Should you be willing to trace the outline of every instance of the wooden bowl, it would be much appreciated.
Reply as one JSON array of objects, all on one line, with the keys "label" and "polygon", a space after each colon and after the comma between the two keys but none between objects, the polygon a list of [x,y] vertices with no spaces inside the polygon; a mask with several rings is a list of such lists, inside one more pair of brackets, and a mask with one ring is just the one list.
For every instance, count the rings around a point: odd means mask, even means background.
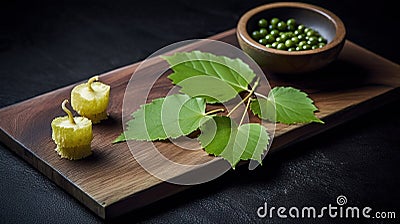
[{"label": "wooden bowl", "polygon": [[[276,2],[278,3],[265,4],[252,9],[243,14],[238,23],[236,32],[240,47],[264,69],[267,71],[275,73],[294,74],[305,73],[317,70],[327,65],[336,59],[338,55],[344,46],[346,33],[345,27],[340,18],[333,13],[321,7],[309,4],[296,2]],[[324,47],[311,50],[295,51],[287,51],[268,48],[254,40],[250,35],[252,31],[257,29],[257,21],[262,18],[269,19],[275,17],[284,20],[294,18],[298,24],[302,24],[315,30],[321,34],[328,41]]]}]

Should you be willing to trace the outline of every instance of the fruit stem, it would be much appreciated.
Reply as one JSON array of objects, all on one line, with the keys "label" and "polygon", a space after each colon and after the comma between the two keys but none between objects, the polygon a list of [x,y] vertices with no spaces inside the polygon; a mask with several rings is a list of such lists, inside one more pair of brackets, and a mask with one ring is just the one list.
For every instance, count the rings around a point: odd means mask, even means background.
[{"label": "fruit stem", "polygon": [[98,76],[93,76],[95,77],[90,78],[87,83],[88,87],[90,91],[94,91],[94,90],[91,85],[93,85],[91,84],[95,81],[98,81]]},{"label": "fruit stem", "polygon": [[66,103],[67,105],[68,101],[66,98],[62,103],[62,108],[64,111],[65,112],[68,114],[69,121],[73,124],[76,124],[73,117],[72,112],[67,108],[66,107]]}]

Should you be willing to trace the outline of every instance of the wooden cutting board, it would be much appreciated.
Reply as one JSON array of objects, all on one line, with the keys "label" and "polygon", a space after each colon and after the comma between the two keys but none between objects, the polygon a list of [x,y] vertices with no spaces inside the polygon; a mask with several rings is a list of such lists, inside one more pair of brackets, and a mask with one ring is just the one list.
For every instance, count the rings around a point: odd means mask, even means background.
[{"label": "wooden cutting board", "polygon": [[[107,219],[120,215],[186,189],[188,187],[161,181],[145,171],[132,156],[126,143],[110,144],[123,130],[121,114],[122,102],[127,83],[140,62],[100,75],[100,81],[111,85],[109,112],[110,116],[108,120],[93,127],[94,137],[92,144],[93,155],[81,161],[71,161],[60,158],[54,150],[55,145],[51,138],[51,120],[57,116],[64,115],[60,108],[60,102],[69,96],[71,90],[77,83],[4,108],[0,109],[0,140],[13,151],[102,218]],[[303,125],[277,125],[270,152],[274,152],[289,145],[317,134],[390,102],[400,98],[400,66],[365,49],[347,40],[344,48],[336,61],[324,69],[306,76],[284,77],[267,73],[271,86],[284,85],[296,87],[308,93],[320,111],[316,114],[326,123],[322,125],[314,123]],[[163,153],[180,162],[193,163],[211,160],[212,157],[207,155],[203,150],[194,151],[178,149],[167,141],[155,143]],[[173,86],[165,76],[156,83],[151,98],[160,97]],[[238,46],[234,29],[209,38],[222,41]],[[146,68],[151,72],[157,71],[162,60],[154,60],[153,64]],[[149,143],[136,142],[145,151]],[[194,44],[188,48],[195,48]]]}]

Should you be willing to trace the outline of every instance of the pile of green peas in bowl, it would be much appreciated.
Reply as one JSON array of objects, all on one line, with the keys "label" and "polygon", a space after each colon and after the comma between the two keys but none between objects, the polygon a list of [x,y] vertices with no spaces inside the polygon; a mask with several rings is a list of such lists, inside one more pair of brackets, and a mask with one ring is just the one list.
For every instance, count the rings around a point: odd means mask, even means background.
[{"label": "pile of green peas in bowl", "polygon": [[302,24],[298,24],[295,19],[291,18],[285,21],[275,17],[269,20],[262,18],[258,20],[258,29],[253,31],[250,36],[259,43],[269,48],[273,48],[278,50],[295,51],[299,51],[315,49],[324,47],[328,41],[315,30]]}]

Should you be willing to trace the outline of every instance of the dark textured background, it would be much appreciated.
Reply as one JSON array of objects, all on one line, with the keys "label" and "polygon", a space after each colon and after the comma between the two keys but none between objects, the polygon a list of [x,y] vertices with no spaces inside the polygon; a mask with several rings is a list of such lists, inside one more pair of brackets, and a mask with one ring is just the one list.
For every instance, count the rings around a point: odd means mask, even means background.
[{"label": "dark textured background", "polygon": [[[188,39],[203,38],[235,27],[239,18],[245,11],[269,1],[219,1],[215,0],[199,1],[178,0],[162,1],[109,1],[99,0],[87,1],[20,1],[4,0],[0,4],[0,107],[4,107],[114,69],[142,60],[158,49],[175,42]],[[215,181],[197,186],[113,221],[118,222],[124,220],[147,223],[244,223],[265,222],[278,223],[341,222],[398,223],[400,219],[392,220],[354,220],[334,219],[318,220],[296,219],[258,219],[256,209],[265,202],[272,206],[314,206],[318,208],[336,203],[337,195],[346,195],[349,205],[362,207],[369,206],[375,211],[396,211],[399,218],[400,187],[400,135],[400,110],[397,101],[329,131],[287,148],[283,151],[267,156],[262,167],[250,172],[244,167],[228,173]],[[103,221],[0,143],[0,223],[99,223]],[[304,1],[317,4],[330,10],[342,18],[348,32],[348,39],[396,63],[400,62],[400,48],[396,32],[399,28],[399,13],[393,3],[387,0],[375,1],[322,1]]]}]

